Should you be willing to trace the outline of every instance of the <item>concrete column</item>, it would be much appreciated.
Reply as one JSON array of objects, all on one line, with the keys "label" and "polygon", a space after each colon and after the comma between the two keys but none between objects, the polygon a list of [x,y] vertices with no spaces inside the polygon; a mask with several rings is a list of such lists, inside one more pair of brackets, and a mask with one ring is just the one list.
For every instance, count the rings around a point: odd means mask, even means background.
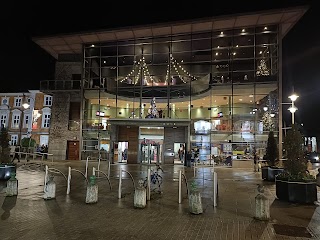
[{"label": "concrete column", "polygon": [[50,176],[49,179],[50,180],[46,183],[44,191],[44,196],[42,197],[46,200],[53,199],[55,198],[56,190],[56,184],[53,179],[54,177],[55,176]]},{"label": "concrete column", "polygon": [[265,221],[270,219],[270,210],[269,199],[263,194],[259,193],[255,198],[255,218],[259,220]]},{"label": "concrete column", "polygon": [[189,209],[190,213],[195,214],[199,214],[203,213],[202,202],[201,197],[201,193],[198,191],[191,191],[189,194],[188,198],[189,202]]},{"label": "concrete column", "polygon": [[137,208],[145,208],[146,204],[146,200],[147,196],[146,189],[147,188],[143,187],[143,180],[140,180],[139,183],[139,187],[136,188],[134,194],[134,207]]},{"label": "concrete column", "polygon": [[90,181],[87,185],[86,198],[86,202],[87,204],[96,203],[98,202],[98,185],[96,183],[96,178],[94,175],[90,177]]},{"label": "concrete column", "polygon": [[18,194],[18,181],[15,176],[16,175],[15,173],[11,173],[11,177],[7,182],[6,192],[6,196],[17,196]]}]

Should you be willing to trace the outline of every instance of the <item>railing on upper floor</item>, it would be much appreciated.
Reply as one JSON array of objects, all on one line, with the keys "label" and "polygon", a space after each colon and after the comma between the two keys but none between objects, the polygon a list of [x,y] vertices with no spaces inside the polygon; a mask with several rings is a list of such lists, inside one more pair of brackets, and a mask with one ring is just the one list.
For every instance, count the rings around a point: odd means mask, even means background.
[{"label": "railing on upper floor", "polygon": [[81,80],[42,80],[40,83],[40,90],[43,91],[79,91],[81,87]]}]

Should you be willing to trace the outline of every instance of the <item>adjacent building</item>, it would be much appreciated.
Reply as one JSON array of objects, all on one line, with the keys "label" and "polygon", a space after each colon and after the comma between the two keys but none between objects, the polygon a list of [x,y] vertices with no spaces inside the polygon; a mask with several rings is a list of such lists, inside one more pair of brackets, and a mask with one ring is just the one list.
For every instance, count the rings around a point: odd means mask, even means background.
[{"label": "adjacent building", "polygon": [[115,162],[140,163],[159,162],[169,164],[174,162],[180,149],[187,151],[193,149],[199,152],[200,161],[209,161],[214,157],[224,159],[228,156],[240,159],[249,157],[254,151],[263,156],[269,130],[274,131],[279,142],[280,154],[282,150],[282,41],[284,37],[304,13],[306,8],[293,8],[215,17],[208,19],[196,19],[170,23],[141,26],[129,26],[125,28],[39,37],[32,40],[57,59],[56,66],[56,80],[42,80],[40,90],[53,96],[53,101],[49,145],[49,151],[58,159],[84,159],[89,156],[110,159]]},{"label": "adjacent building", "polygon": [[49,141],[49,131],[51,114],[52,96],[36,90],[29,90],[28,92],[20,93],[0,93],[0,121],[1,127],[7,128],[10,136],[10,143],[12,146],[16,145],[20,145],[21,139],[30,137],[35,140],[38,145],[48,145]]}]

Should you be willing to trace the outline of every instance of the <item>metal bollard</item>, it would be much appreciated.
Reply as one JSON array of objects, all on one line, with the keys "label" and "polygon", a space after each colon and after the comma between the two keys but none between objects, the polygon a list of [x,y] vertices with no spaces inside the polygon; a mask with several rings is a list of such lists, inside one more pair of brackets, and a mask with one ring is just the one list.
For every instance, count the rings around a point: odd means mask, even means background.
[{"label": "metal bollard", "polygon": [[108,172],[108,176],[110,179],[110,169],[111,165],[109,160],[108,163],[108,170],[107,174]]},{"label": "metal bollard", "polygon": [[147,177],[147,200],[149,201],[151,198],[151,185],[150,187],[151,183],[150,185],[151,178],[150,180],[151,174],[151,170],[149,167],[147,173],[148,174]]},{"label": "metal bollard", "polygon": [[217,205],[217,195],[218,187],[217,178],[217,174],[214,170],[213,175],[213,206],[216,207]]},{"label": "metal bollard", "polygon": [[179,170],[179,181],[178,196],[178,203],[181,204],[182,200],[182,172],[183,171]]},{"label": "metal bollard", "polygon": [[86,160],[85,172],[85,176],[87,179],[88,175],[88,162],[89,158],[88,156]]},{"label": "metal bollard", "polygon": [[118,199],[121,199],[122,195],[121,191],[122,185],[122,170],[120,167],[119,174],[119,180],[118,195]]},{"label": "metal bollard", "polygon": [[48,179],[48,167],[46,164],[45,168],[45,172],[44,183],[44,192],[45,190]]},{"label": "metal bollard", "polygon": [[68,168],[68,172],[67,187],[67,195],[69,195],[70,194],[71,186],[70,187],[71,181],[71,167]]}]

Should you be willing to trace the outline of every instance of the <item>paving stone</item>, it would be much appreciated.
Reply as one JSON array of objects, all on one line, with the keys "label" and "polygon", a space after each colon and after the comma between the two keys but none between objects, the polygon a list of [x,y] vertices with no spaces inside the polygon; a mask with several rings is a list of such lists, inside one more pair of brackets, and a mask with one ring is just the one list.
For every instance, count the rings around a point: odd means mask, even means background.
[{"label": "paving stone", "polygon": [[[19,193],[17,197],[5,197],[5,183],[0,182],[0,240],[25,239],[127,239],[226,239],[308,239],[297,236],[288,236],[276,234],[273,224],[301,227],[309,230],[313,239],[320,239],[320,207],[315,205],[301,205],[282,202],[275,199],[275,185],[261,181],[261,173],[253,173],[251,169],[217,168],[219,188],[218,206],[214,209],[212,194],[212,177],[209,169],[200,169],[196,178],[202,194],[204,212],[200,215],[189,214],[187,194],[185,184],[182,189],[183,197],[182,204],[178,204],[178,171],[183,170],[188,179],[193,179],[193,169],[169,165],[164,167],[162,193],[148,202],[145,209],[135,209],[133,205],[133,187],[132,182],[126,175],[123,180],[123,192],[125,196],[121,199],[117,199],[119,167],[132,173],[137,185],[138,179],[146,177],[147,165],[111,165],[111,176],[112,192],[105,178],[98,178],[99,192],[99,200],[97,204],[91,205],[85,205],[86,183],[81,174],[72,171],[71,191],[70,195],[66,195],[66,181],[62,175],[56,174],[55,179],[57,185],[56,200],[43,201],[44,168],[35,166],[28,167],[21,164],[16,173],[19,181]],[[258,183],[264,184],[266,194],[270,201],[270,222],[265,222],[254,220],[256,188]],[[85,162],[76,162],[56,161],[53,166],[66,174],[69,167],[85,172]],[[107,173],[107,162],[101,162],[101,170]],[[89,173],[93,172],[92,167],[97,167],[97,163],[90,163]]]}]

